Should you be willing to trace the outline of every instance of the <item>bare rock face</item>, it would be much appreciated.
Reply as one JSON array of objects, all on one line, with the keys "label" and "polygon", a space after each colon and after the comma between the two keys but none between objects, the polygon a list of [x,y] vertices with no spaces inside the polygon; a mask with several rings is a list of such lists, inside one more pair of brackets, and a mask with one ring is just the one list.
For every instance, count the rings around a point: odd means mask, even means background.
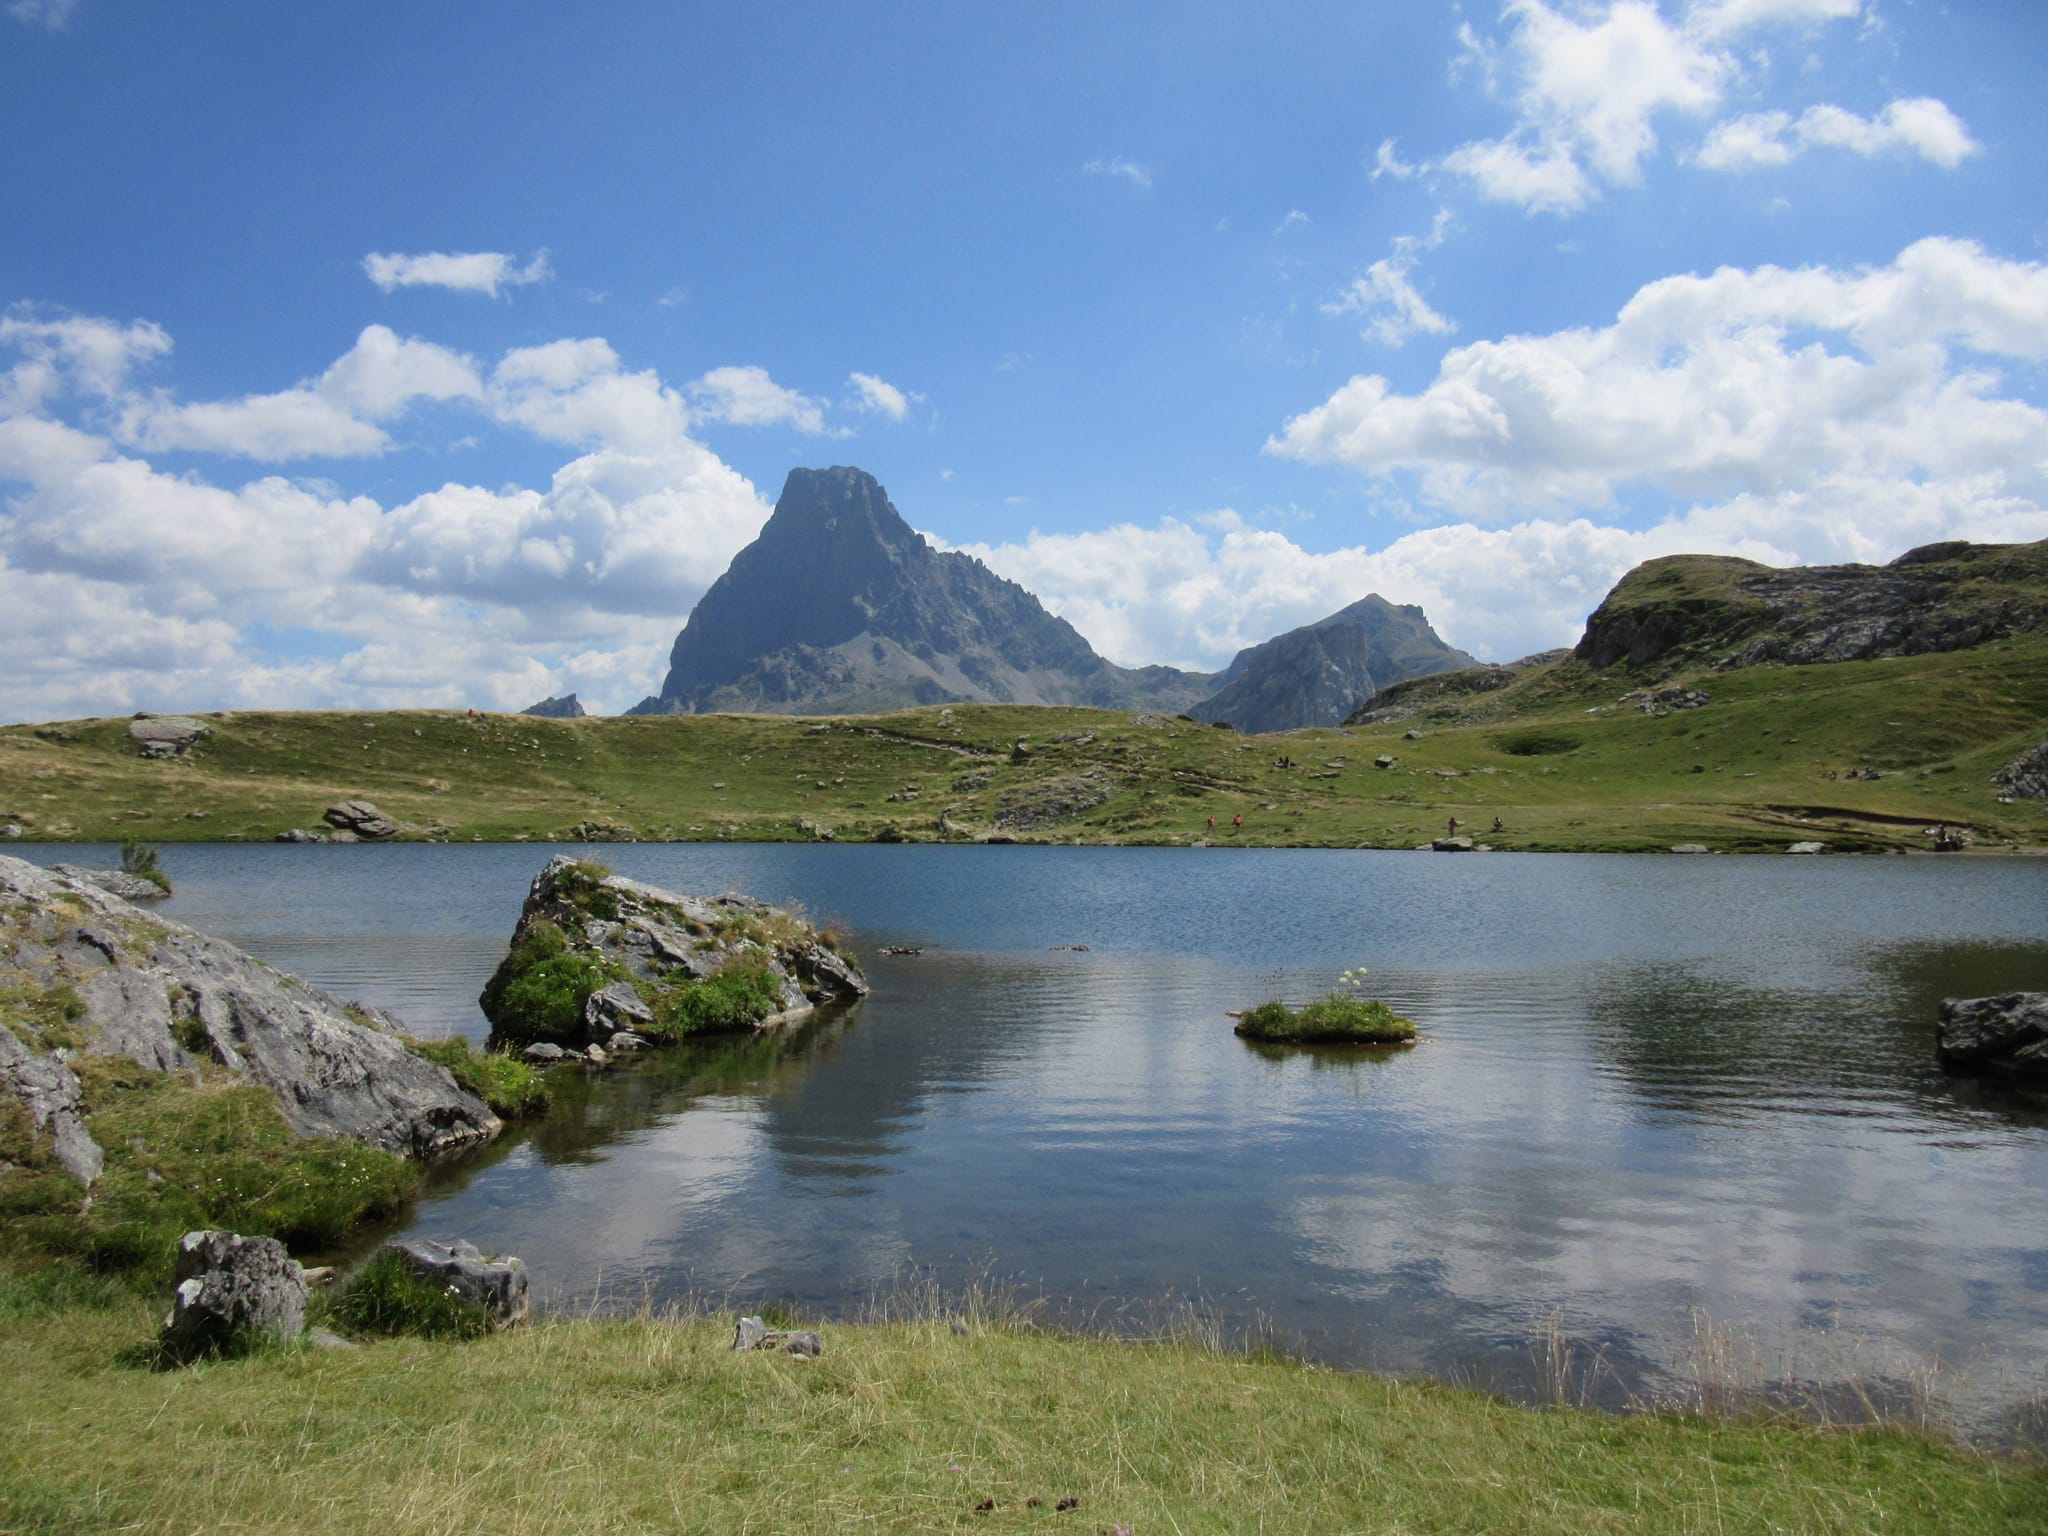
[{"label": "bare rock face", "polygon": [[460,1240],[448,1244],[419,1238],[389,1243],[384,1250],[395,1254],[420,1278],[482,1308],[490,1318],[492,1331],[501,1331],[527,1321],[529,1314],[529,1277],[523,1262],[516,1257],[487,1257],[474,1244]]},{"label": "bare rock face", "polygon": [[212,1230],[186,1233],[179,1243],[173,1306],[162,1327],[161,1342],[165,1353],[176,1360],[191,1360],[210,1353],[230,1351],[258,1338],[294,1339],[303,1332],[308,1286],[303,1270],[277,1239]]},{"label": "bare rock face", "polygon": [[567,855],[556,855],[535,878],[521,912],[510,954],[479,1000],[486,1015],[502,1031],[508,1025],[507,996],[522,965],[529,964],[537,943],[565,954],[582,982],[566,996],[574,1006],[553,1033],[561,1042],[606,1044],[620,1031],[660,1035],[656,1019],[659,1000],[738,965],[763,968],[776,1001],[751,1027],[768,1027],[809,1012],[818,1003],[862,997],[869,990],[857,967],[823,941],[817,929],[799,916],[737,894],[708,897],[675,893],[612,873]]},{"label": "bare rock face", "polygon": [[0,1026],[0,1092],[10,1093],[23,1104],[36,1131],[50,1135],[56,1160],[79,1184],[89,1187],[103,1168],[103,1152],[84,1124],[80,1081],[58,1054],[37,1055],[10,1029]]},{"label": "bare rock face", "polygon": [[292,1130],[299,1136],[342,1136],[405,1155],[426,1156],[489,1140],[501,1127],[483,1101],[460,1087],[447,1070],[412,1053],[383,1019],[264,964],[233,946],[143,911],[93,884],[0,856],[0,965],[25,978],[40,999],[63,1005],[62,1041],[46,1044],[0,1025],[0,1078],[32,1107],[41,1101],[61,1128],[62,1085],[44,1088],[38,1101],[19,1086],[29,1075],[47,1083],[63,1052],[117,1054],[157,1071],[189,1070],[207,1061],[273,1091]]},{"label": "bare rock face", "polygon": [[2048,992],[2020,992],[1973,999],[1946,998],[1940,1006],[1937,1030],[1937,1058],[1943,1070],[1958,1073],[1996,1073],[2048,1080]]}]

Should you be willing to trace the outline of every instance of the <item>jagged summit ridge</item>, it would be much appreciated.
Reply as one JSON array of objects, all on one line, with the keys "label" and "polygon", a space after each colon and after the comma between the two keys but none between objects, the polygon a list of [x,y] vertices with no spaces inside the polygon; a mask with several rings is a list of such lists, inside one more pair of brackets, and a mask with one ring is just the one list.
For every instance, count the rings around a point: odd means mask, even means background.
[{"label": "jagged summit ridge", "polygon": [[662,689],[633,713],[694,713],[723,710],[781,713],[854,713],[943,702],[983,701],[1183,709],[1209,690],[1211,676],[1162,667],[1124,669],[1110,663],[1028,592],[964,553],[937,551],[902,518],[877,480],[858,468],[793,469],[762,532],[703,595],[678,637]]}]

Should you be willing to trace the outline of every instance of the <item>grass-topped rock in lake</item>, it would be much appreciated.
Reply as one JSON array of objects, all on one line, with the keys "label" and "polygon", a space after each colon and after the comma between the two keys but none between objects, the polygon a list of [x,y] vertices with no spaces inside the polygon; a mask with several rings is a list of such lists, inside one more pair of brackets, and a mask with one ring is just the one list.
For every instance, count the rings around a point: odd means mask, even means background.
[{"label": "grass-topped rock in lake", "polygon": [[692,1035],[768,1028],[826,1002],[852,1000],[869,990],[854,961],[839,951],[837,935],[791,912],[737,895],[706,897],[674,893],[613,874],[607,867],[560,855],[539,872],[524,904],[509,952],[484,989],[479,1001],[498,1038],[509,1043],[607,1044],[621,1032],[664,1044]]},{"label": "grass-topped rock in lake", "polygon": [[1357,987],[1365,971],[1346,971],[1341,979],[1342,988],[1297,1009],[1272,999],[1240,1014],[1234,1033],[1254,1042],[1281,1044],[1409,1045],[1416,1041],[1417,1029],[1413,1022],[1394,1013],[1383,1001],[1358,996]]}]

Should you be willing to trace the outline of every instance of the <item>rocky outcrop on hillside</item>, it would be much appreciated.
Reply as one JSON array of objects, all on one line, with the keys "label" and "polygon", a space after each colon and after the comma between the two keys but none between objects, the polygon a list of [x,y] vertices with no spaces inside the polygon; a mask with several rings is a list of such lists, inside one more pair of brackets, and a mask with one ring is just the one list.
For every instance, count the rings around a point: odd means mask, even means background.
[{"label": "rocky outcrop on hillside", "polygon": [[671,1042],[690,1034],[771,1027],[806,1013],[820,1003],[855,999],[869,990],[857,967],[835,950],[827,935],[796,914],[736,894],[707,897],[671,892],[559,854],[538,873],[523,905],[509,952],[479,998],[484,1013],[505,1041],[607,1045],[623,1033],[644,1042]]},{"label": "rocky outcrop on hillside", "polygon": [[1164,667],[1122,669],[1099,656],[1071,625],[1047,612],[1034,596],[964,553],[937,551],[902,519],[875,478],[854,467],[792,470],[768,524],[700,599],[675,643],[662,689],[629,712],[636,714],[743,712],[841,714],[967,701],[1147,708],[1177,713],[1212,690],[1213,677]]},{"label": "rocky outcrop on hillside", "polygon": [[1480,663],[1458,670],[1427,674],[1387,686],[1341,722],[1348,726],[1394,723],[1428,711],[1433,716],[1448,710],[1453,714],[1464,701],[1497,692],[1538,671],[1563,661],[1572,653],[1562,648],[1533,654],[1506,664]]},{"label": "rocky outcrop on hillside", "polygon": [[1993,781],[2001,795],[2017,799],[2048,799],[2048,741],[2043,741],[1994,772]]},{"label": "rocky outcrop on hillside", "polygon": [[1598,669],[1622,663],[1641,669],[1706,664],[1725,671],[1770,663],[1794,665],[1886,658],[1963,649],[2048,627],[2048,540],[2026,545],[1935,544],[1912,550],[1885,566],[1849,565],[1778,569],[1731,557],[1675,556],[1647,562],[1627,574],[1590,617],[1574,656]]},{"label": "rocky outcrop on hillside", "polygon": [[139,909],[91,883],[10,858],[0,859],[0,1083],[25,1104],[38,1127],[55,1136],[58,1156],[82,1183],[97,1175],[97,1153],[78,1118],[78,1082],[70,1064],[95,1053],[124,1057],[155,1071],[189,1071],[207,1064],[271,1090],[296,1136],[341,1136],[410,1156],[432,1155],[491,1139],[501,1124],[480,1099],[458,1086],[447,1070],[410,1052],[390,1022],[266,965],[229,944]]},{"label": "rocky outcrop on hillside", "polygon": [[1261,733],[1342,723],[1387,686],[1413,678],[1475,667],[1474,657],[1443,642],[1418,606],[1393,604],[1373,593],[1326,618],[1241,651],[1221,676],[1218,691],[1185,711],[1199,721],[1229,723],[1240,732]]}]

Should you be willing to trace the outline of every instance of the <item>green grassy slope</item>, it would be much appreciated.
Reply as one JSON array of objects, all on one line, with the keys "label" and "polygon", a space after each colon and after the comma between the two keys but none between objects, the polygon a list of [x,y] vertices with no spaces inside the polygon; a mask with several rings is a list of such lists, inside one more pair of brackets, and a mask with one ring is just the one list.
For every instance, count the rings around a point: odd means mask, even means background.
[{"label": "green grassy slope", "polygon": [[[2048,734],[2048,636],[2029,635],[1965,651],[1871,662],[1659,674],[1655,687],[1701,688],[1712,696],[1705,708],[1643,714],[1636,680],[1569,660],[1520,672],[1508,686],[1471,694],[1434,678],[1392,697],[1409,714],[1377,724],[1249,738],[1221,729],[1126,712],[986,705],[825,720],[734,715],[557,720],[444,712],[227,714],[208,718],[212,733],[182,759],[141,758],[120,718],[0,729],[0,818],[46,839],[263,840],[290,826],[314,827],[334,800],[362,796],[429,837],[798,840],[823,825],[839,840],[1003,837],[1039,841],[1408,847],[1445,831],[1450,817],[1498,848],[1634,850],[1698,841],[1719,849],[1775,850],[1809,837],[1841,850],[1928,847],[1924,828],[1938,821],[1969,829],[1980,847],[2048,847],[2048,804],[1998,804],[1991,772]],[[1849,770],[1877,769],[1878,780],[1841,778]]]}]

